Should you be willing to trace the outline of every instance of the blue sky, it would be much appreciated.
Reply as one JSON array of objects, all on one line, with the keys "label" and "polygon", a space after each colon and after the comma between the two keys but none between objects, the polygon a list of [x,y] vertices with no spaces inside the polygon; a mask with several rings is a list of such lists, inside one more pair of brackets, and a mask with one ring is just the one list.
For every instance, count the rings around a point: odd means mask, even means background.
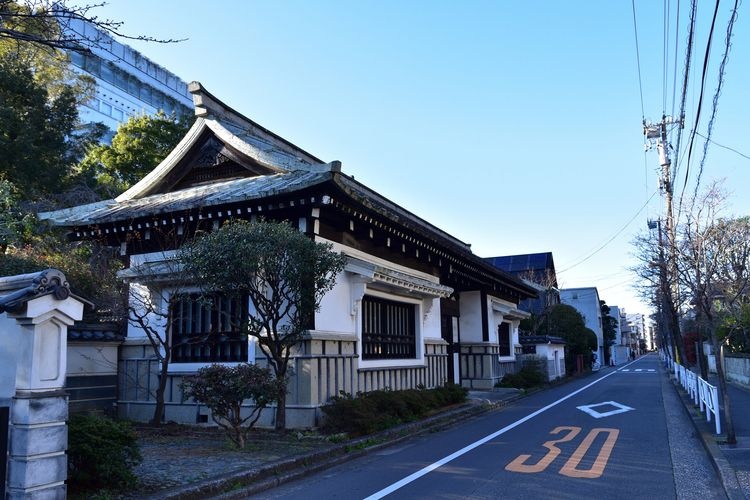
[{"label": "blue sky", "polygon": [[[632,288],[632,236],[646,228],[646,219],[660,217],[661,203],[657,190],[657,153],[644,153],[632,4],[630,0],[584,1],[279,1],[113,0],[95,12],[98,16],[124,21],[124,33],[189,39],[178,44],[129,43],[188,82],[195,79],[230,106],[324,160],[342,160],[343,170],[404,207],[472,245],[474,252],[482,257],[552,251],[562,287],[596,286],[603,300],[632,312],[647,312]],[[664,2],[635,0],[645,118],[659,121],[663,112],[672,113],[676,0],[669,0],[670,18],[665,97]],[[750,112],[749,75],[750,33],[747,9],[740,8],[712,139],[750,156],[747,122]],[[723,177],[731,194],[729,214],[750,214],[750,159],[711,144],[701,184]],[[693,126],[699,91],[699,77],[714,2],[699,0],[696,52],[688,95],[686,132]],[[706,83],[703,117],[709,117],[732,2],[724,0],[718,16]],[[685,53],[688,1],[681,0],[677,61],[678,96]],[[692,194],[699,162],[693,161],[687,189]],[[697,136],[693,155],[699,158],[704,141]],[[678,178],[677,197],[684,181],[684,164]],[[697,130],[705,136],[707,118],[702,119]]]}]

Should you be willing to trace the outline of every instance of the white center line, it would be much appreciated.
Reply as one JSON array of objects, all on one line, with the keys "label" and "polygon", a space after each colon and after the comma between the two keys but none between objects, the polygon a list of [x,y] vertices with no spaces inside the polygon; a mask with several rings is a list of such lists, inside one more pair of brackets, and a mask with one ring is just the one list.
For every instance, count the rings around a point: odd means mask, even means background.
[{"label": "white center line", "polygon": [[[365,498],[365,500],[377,500],[405,486],[440,467],[514,428],[568,399],[576,395],[610,376],[618,372],[613,371],[581,388],[546,406],[473,443],[433,463],[389,486]],[[627,366],[636,362],[632,361]]]}]

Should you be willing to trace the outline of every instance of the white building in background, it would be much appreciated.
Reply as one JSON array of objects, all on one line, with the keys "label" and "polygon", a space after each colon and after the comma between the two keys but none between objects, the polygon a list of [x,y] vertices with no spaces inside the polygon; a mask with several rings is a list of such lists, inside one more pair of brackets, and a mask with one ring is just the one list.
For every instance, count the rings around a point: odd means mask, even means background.
[{"label": "white building in background", "polygon": [[584,318],[586,327],[595,332],[597,339],[597,361],[603,363],[604,355],[603,327],[599,295],[596,287],[586,287],[582,288],[569,288],[560,290],[560,299],[562,303],[574,307]]},{"label": "white building in background", "polygon": [[656,339],[656,325],[652,319],[648,324],[646,328],[646,335],[647,349],[651,350],[655,350],[657,348]]},{"label": "white building in background", "polygon": [[614,364],[619,365],[629,360],[629,329],[627,328],[626,315],[624,309],[621,309],[617,306],[610,306],[610,310],[609,315],[616,320],[615,323],[615,328],[616,334],[614,343],[611,348],[611,359]]},{"label": "white building in background", "polygon": [[638,354],[642,353],[640,349],[640,342],[646,340],[646,329],[645,316],[640,313],[626,314],[626,316],[631,330],[631,334],[634,339],[635,343],[634,349],[636,349]]},{"label": "white building in background", "polygon": [[80,20],[65,19],[63,29],[74,32],[76,37],[82,37],[93,41],[87,54],[69,51],[72,66],[75,71],[92,76],[96,83],[95,97],[79,108],[79,116],[82,123],[102,122],[111,130],[105,138],[106,142],[110,142],[119,125],[133,115],[142,114],[154,115],[161,109],[167,114],[192,115],[193,107],[191,95],[187,89],[187,83],[163,67],[155,63],[132,48],[117,41],[91,24]]}]

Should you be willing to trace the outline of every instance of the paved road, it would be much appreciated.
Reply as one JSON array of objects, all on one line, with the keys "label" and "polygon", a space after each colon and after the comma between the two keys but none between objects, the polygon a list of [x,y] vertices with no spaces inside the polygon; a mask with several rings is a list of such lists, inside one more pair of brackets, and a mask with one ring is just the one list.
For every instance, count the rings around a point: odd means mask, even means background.
[{"label": "paved road", "polygon": [[583,498],[722,498],[722,489],[688,423],[684,410],[674,398],[674,389],[666,383],[656,356],[647,356],[617,369],[609,368],[589,377],[533,395],[506,409],[489,413],[448,430],[414,439],[262,494],[257,498],[440,498],[449,499],[530,498],[578,499]]}]

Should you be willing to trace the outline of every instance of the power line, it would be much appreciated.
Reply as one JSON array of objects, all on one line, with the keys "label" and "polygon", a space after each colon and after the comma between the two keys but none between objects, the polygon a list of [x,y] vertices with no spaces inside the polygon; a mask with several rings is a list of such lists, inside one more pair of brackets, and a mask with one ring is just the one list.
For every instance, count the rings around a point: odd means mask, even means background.
[{"label": "power line", "polygon": [[690,166],[694,142],[695,137],[699,123],[702,109],[703,98],[705,89],[705,85],[712,42],[720,0],[716,0],[716,3],[710,29],[705,52],[704,57],[699,98],[694,125],[691,133],[688,151],[688,157],[686,167],[685,180],[680,198],[680,208],[682,204],[682,198],[688,182]]},{"label": "power line", "polygon": [[734,24],[736,20],[739,0],[735,0],[734,6],[728,23],[725,41],[725,49],[719,69],[718,84],[712,100],[712,110],[707,129],[707,133],[705,139],[702,157],[699,166],[699,170],[694,191],[694,199],[697,198],[698,191],[708,151],[710,140],[718,106],[718,101],[724,81],[726,65],[731,47],[731,40]]},{"label": "power line", "polygon": [[633,16],[634,33],[635,37],[636,53],[637,60],[638,80],[639,84],[640,100],[642,112],[642,119],[645,123],[645,110],[643,96],[643,92],[640,60],[639,49],[638,36],[636,16],[635,5],[635,0],[631,0]]},{"label": "power line", "polygon": [[705,139],[715,145],[721,148],[726,149],[737,154],[738,155],[750,160],[750,156],[746,155],[739,151],[730,147],[720,144],[705,136],[697,132],[695,134]]},{"label": "power line", "polygon": [[677,138],[675,148],[675,158],[672,176],[673,181],[677,179],[679,167],[683,157],[681,155],[680,148],[685,115],[687,93],[695,33],[695,26],[697,14],[697,0],[692,0],[689,21],[689,27],[684,70],[681,94],[680,111],[679,117],[680,121],[680,127],[678,127]]},{"label": "power line", "polygon": [[667,115],[667,69],[669,66],[669,8],[670,4],[669,0],[663,0],[662,14],[664,18],[662,22],[664,35],[662,41],[662,65],[661,90],[661,115]]},{"label": "power line", "polygon": [[602,250],[626,229],[641,213],[647,206],[651,200],[660,191],[656,190],[651,196],[639,209],[632,218],[631,218],[611,237],[603,244],[587,256],[574,264],[564,269],[557,271],[558,275],[572,269],[585,262]]},{"label": "power line", "polygon": [[672,96],[671,115],[674,116],[676,95],[677,69],[677,65],[679,38],[680,10],[680,1],[678,0],[677,3],[677,9],[676,16],[675,29],[674,60],[673,80],[672,91]]}]

